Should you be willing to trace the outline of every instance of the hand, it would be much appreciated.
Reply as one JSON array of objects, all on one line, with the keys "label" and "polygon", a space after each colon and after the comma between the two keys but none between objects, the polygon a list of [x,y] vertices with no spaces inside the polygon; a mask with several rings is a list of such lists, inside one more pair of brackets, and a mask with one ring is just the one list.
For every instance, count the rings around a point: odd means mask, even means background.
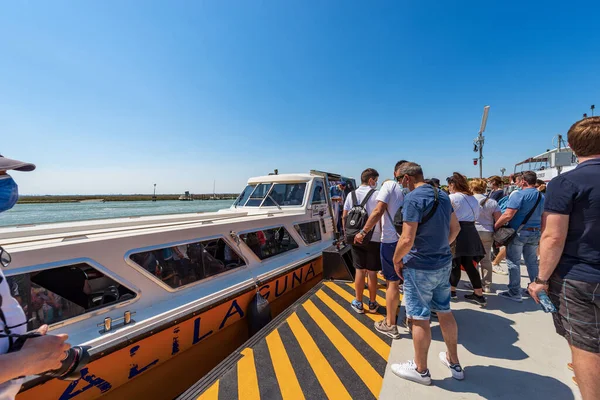
[{"label": "hand", "polygon": [[394,266],[395,271],[398,276],[403,280],[403,275],[402,271],[403,267],[403,263],[401,260],[399,263],[395,263]]},{"label": "hand", "polygon": [[530,295],[535,301],[535,302],[539,304],[539,299],[538,294],[542,291],[548,291],[548,285],[539,284],[534,282],[533,282],[528,285],[528,291]]},{"label": "hand", "polygon": [[66,352],[71,348],[70,344],[65,342],[69,336],[65,334],[53,335],[46,335],[48,329],[48,325],[43,325],[36,331],[43,336],[27,339],[20,352],[24,353],[26,369],[28,375],[40,374],[47,371],[61,368],[61,363],[66,357]]},{"label": "hand", "polygon": [[365,236],[365,235],[359,232],[359,233],[355,235],[354,242],[354,244],[362,244],[363,240]]}]

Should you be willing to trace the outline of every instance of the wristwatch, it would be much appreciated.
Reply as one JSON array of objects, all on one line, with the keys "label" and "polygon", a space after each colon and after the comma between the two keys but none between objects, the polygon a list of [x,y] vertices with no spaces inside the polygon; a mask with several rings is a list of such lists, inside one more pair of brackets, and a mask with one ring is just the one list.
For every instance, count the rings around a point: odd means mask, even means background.
[{"label": "wristwatch", "polygon": [[547,285],[549,284],[549,280],[542,280],[538,277],[536,277],[534,281],[536,284]]},{"label": "wristwatch", "polygon": [[363,230],[365,229],[362,229],[358,232],[362,235],[364,236],[368,233],[367,232]]}]

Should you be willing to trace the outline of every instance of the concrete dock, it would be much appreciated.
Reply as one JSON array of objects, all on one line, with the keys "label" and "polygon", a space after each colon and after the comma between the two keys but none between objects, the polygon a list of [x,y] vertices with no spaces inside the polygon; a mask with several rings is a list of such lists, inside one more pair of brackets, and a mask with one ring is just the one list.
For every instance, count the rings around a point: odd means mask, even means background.
[{"label": "concrete dock", "polygon": [[[432,322],[432,341],[428,360],[433,382],[431,386],[425,386],[401,379],[392,373],[390,365],[397,362],[404,362],[414,357],[412,337],[402,328],[402,339],[393,341],[379,398],[383,400],[394,399],[545,399],[558,399],[562,400],[581,399],[577,386],[572,381],[573,373],[567,367],[570,357],[570,351],[566,341],[555,333],[551,315],[544,313],[532,299],[525,298],[522,304],[499,298],[494,294],[487,295],[488,307],[482,308],[463,300],[464,294],[472,293],[463,286],[469,279],[463,272],[463,279],[458,289],[459,300],[451,304],[459,329],[459,357],[465,372],[465,381],[453,380],[449,370],[440,363],[438,355],[445,347],[437,320]],[[492,290],[506,290],[507,276],[494,274]],[[522,266],[522,288],[528,281],[526,269]]]}]

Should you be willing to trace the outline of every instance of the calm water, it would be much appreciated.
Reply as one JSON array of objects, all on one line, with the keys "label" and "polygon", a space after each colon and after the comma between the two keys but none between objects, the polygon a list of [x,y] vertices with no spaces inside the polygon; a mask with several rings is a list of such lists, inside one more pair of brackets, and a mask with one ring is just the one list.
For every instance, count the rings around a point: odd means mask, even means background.
[{"label": "calm water", "polygon": [[231,206],[234,200],[178,201],[174,201],[160,201],[154,202],[148,201],[100,202],[33,204],[17,204],[10,210],[0,214],[0,226],[71,221],[137,216],[217,211]]}]

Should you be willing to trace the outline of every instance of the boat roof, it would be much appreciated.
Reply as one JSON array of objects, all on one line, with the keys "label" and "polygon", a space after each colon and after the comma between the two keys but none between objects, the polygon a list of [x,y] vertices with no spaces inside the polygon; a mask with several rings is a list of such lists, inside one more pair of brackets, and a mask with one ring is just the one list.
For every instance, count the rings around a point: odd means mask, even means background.
[{"label": "boat roof", "polygon": [[[532,157],[526,159],[516,164],[515,166],[519,166],[524,164],[536,162],[545,162],[549,161],[550,156],[552,153],[556,153],[559,152],[559,148],[554,148],[556,149],[549,150],[539,155]],[[571,152],[573,151],[569,147],[565,147],[560,150],[560,152]]]},{"label": "boat roof", "polygon": [[280,174],[276,175],[269,175],[250,178],[247,183],[249,184],[270,183],[274,182],[283,183],[308,182],[313,179],[314,176],[307,174]]}]

